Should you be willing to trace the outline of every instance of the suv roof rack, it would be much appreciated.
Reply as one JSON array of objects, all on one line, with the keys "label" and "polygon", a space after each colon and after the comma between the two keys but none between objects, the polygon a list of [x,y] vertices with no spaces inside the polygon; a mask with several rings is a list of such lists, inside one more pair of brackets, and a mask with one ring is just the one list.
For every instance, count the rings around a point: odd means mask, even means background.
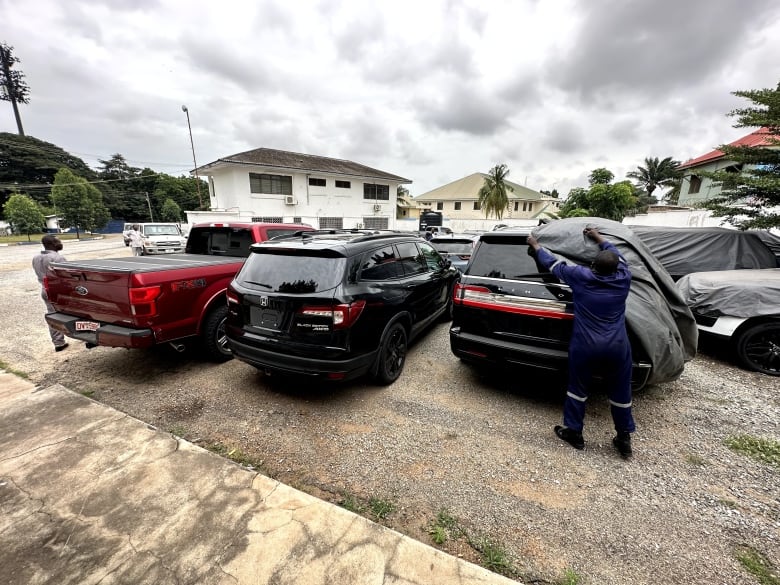
[{"label": "suv roof rack", "polygon": [[340,236],[353,241],[363,241],[371,239],[378,239],[394,237],[418,237],[413,233],[406,233],[394,230],[376,230],[352,228],[353,229],[322,229],[316,230],[300,231],[290,234],[278,236],[274,238],[275,241],[297,239],[308,240],[313,239],[318,236]]}]

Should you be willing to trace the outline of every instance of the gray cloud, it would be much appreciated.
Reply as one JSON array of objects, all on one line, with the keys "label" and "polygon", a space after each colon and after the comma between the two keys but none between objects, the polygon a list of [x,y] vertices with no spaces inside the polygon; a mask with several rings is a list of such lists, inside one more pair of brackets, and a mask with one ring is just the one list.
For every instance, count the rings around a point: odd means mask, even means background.
[{"label": "gray cloud", "polygon": [[608,0],[590,0],[580,6],[586,13],[569,54],[552,60],[548,71],[555,73],[549,79],[564,89],[578,91],[587,100],[604,97],[615,90],[647,96],[648,100],[671,90],[690,87],[725,67],[757,30],[774,21],[776,3],[769,0],[756,0],[747,4],[741,0],[723,0],[715,5],[708,0],[687,0],[674,3],[673,7],[665,3],[630,0],[615,2]]},{"label": "gray cloud", "polygon": [[441,97],[427,100],[418,100],[415,105],[419,119],[425,124],[429,124],[441,130],[460,131],[479,136],[488,136],[504,125],[511,110],[508,104],[490,94],[477,91],[473,87],[463,86],[457,86],[448,89],[440,88]]},{"label": "gray cloud", "polygon": [[549,124],[546,134],[541,140],[541,144],[554,152],[565,154],[573,154],[582,150],[585,146],[585,137],[579,125],[575,121],[559,119]]}]

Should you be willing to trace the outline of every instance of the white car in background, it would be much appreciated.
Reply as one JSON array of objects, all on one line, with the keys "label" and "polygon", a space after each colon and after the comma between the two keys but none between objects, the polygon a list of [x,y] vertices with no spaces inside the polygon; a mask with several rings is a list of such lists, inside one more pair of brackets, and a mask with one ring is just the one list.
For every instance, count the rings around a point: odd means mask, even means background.
[{"label": "white car in background", "polygon": [[682,277],[676,286],[693,313],[699,332],[726,340],[732,344],[741,365],[748,369],[775,376],[780,375],[780,268],[751,270],[732,270],[692,273]]}]

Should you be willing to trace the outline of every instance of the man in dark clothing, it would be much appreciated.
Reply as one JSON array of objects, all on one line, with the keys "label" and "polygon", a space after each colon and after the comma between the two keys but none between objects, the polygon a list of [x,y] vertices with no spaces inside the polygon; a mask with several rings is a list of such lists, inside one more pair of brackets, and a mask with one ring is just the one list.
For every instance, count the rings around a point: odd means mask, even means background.
[{"label": "man in dark clothing", "polygon": [[[59,262],[67,260],[59,253],[63,248],[63,244],[57,237],[51,234],[48,234],[43,236],[41,241],[43,245],[44,249],[41,253],[33,258],[32,265],[38,280],[41,285],[41,296],[46,306],[47,313],[55,312],[55,309],[49,301],[46,291],[43,287],[43,280],[47,273],[48,266],[53,262]],[[61,351],[69,346],[63,334],[55,329],[49,328],[50,336],[57,352]]]},{"label": "man in dark clothing", "polygon": [[561,281],[569,285],[573,292],[574,314],[573,331],[569,347],[569,379],[562,426],[555,426],[556,435],[577,449],[585,448],[582,433],[586,399],[594,376],[598,376],[608,393],[614,425],[617,433],[612,442],[625,459],[632,455],[631,434],[635,429],[631,408],[632,355],[625,322],[626,301],[631,283],[631,274],[626,263],[613,244],[605,240],[595,228],[585,228],[584,235],[599,245],[600,251],[590,267],[571,265],[557,258],[541,247],[532,235],[526,241],[533,249],[538,261]]}]

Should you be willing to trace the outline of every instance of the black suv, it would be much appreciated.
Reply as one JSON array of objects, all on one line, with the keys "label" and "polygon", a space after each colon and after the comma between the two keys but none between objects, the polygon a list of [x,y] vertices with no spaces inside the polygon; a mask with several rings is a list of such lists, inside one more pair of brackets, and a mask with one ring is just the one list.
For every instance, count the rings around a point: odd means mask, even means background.
[{"label": "black suv", "polygon": [[[526,239],[531,231],[511,230],[500,230],[482,234],[475,248],[469,265],[456,286],[450,340],[452,352],[464,362],[485,366],[527,366],[549,370],[565,374],[567,369],[568,347],[573,324],[572,290],[537,263],[534,255],[530,254]],[[652,365],[641,358],[644,353],[632,339],[634,363],[632,384],[636,390],[646,384]]]},{"label": "black suv", "polygon": [[229,287],[226,332],[234,357],[267,372],[315,376],[331,380],[347,380],[368,373],[380,384],[389,384],[396,380],[403,369],[408,343],[438,318],[450,319],[453,290],[459,274],[431,245],[417,235],[334,230],[306,232],[252,246],[251,254]]}]

